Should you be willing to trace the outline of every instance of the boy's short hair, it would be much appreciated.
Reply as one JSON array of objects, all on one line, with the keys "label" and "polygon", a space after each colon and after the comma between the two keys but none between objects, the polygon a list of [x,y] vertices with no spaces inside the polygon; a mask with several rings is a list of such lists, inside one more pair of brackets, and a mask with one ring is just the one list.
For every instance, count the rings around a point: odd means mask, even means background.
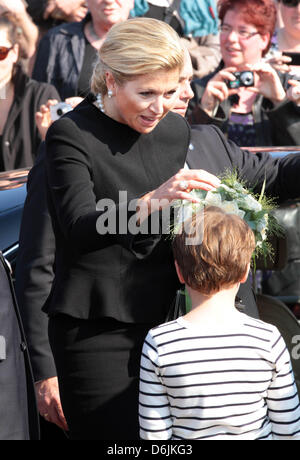
[{"label": "boy's short hair", "polygon": [[[205,295],[210,295],[215,293],[222,289],[240,282],[245,274],[252,255],[255,248],[255,239],[254,234],[246,222],[236,215],[226,213],[220,208],[213,206],[208,206],[193,215],[189,222],[185,222],[182,229],[182,232],[176,235],[173,241],[173,253],[185,282],[189,286]],[[197,232],[201,233],[201,238],[198,244],[185,244],[188,239]]]}]

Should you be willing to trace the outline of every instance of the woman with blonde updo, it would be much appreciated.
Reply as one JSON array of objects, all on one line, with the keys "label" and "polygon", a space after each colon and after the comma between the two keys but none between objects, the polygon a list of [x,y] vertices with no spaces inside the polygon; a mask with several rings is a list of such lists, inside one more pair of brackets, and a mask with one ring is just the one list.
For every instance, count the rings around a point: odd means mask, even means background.
[{"label": "woman with blonde updo", "polygon": [[194,188],[212,189],[220,183],[214,175],[201,170],[183,169],[191,133],[184,117],[169,112],[176,101],[180,73],[184,60],[184,53],[176,32],[165,23],[150,18],[137,18],[123,22],[111,28],[100,50],[91,85],[92,93],[76,108],[51,125],[46,138],[46,166],[50,211],[56,238],[56,254],[55,277],[51,292],[44,309],[49,314],[49,337],[57,371],[63,409],[72,439],[138,439],[138,379],[141,348],[148,329],[164,320],[179,286],[173,263],[170,241],[161,236],[160,221],[154,218],[175,199],[193,200],[188,191]]}]

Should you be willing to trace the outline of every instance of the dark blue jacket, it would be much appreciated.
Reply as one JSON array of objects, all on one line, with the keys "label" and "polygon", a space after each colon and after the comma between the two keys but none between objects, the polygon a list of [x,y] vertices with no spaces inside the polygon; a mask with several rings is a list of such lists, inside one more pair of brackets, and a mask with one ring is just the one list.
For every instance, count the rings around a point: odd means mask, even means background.
[{"label": "dark blue jacket", "polygon": [[51,29],[48,32],[42,39],[38,48],[35,64],[33,71],[32,78],[38,81],[50,83],[55,86],[60,95],[63,100],[77,95],[78,82],[84,59],[86,43],[84,32],[84,26],[90,19],[89,13],[84,20],[79,22],[66,23]]}]

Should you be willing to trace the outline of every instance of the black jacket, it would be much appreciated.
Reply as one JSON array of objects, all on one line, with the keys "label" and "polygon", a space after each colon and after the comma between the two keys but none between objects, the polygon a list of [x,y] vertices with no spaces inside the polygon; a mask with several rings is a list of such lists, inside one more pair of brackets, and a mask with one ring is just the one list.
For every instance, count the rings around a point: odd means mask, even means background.
[{"label": "black jacket", "polygon": [[13,80],[15,91],[15,96],[4,129],[2,137],[2,156],[0,159],[0,170],[10,170],[22,168],[33,165],[39,146],[41,142],[41,138],[35,120],[35,113],[39,110],[41,105],[47,102],[48,99],[56,99],[61,100],[55,88],[49,84],[37,82],[31,79],[22,71],[21,67],[17,66],[14,75]]},{"label": "black jacket", "polygon": [[90,19],[89,13],[85,19],[79,22],[67,23],[62,24],[49,30],[47,34],[42,38],[39,44],[34,68],[32,76],[35,80],[52,84],[57,90],[63,100],[69,97],[78,96],[78,80],[83,66],[86,44],[86,39],[84,33],[84,26]]},{"label": "black jacket", "polygon": [[54,275],[55,245],[55,239],[47,204],[46,189],[45,160],[45,143],[42,142],[36,161],[28,176],[27,187],[27,194],[25,202],[20,230],[19,246],[15,274],[15,291],[27,339],[35,382],[58,375],[57,374],[48,338],[48,318],[42,311],[42,307],[46,301],[52,286]]},{"label": "black jacket", "polygon": [[[91,95],[72,111],[56,122],[49,128],[46,139],[46,167],[50,209],[56,240],[55,277],[51,292],[44,309],[51,315],[61,312],[79,318],[93,318],[110,317],[129,323],[150,323],[163,321],[179,283],[172,261],[172,253],[168,240],[163,238],[153,239],[150,233],[136,235],[131,231],[132,217],[136,216],[136,210],[131,208],[132,202],[149,191],[157,188],[184,165],[189,139],[189,126],[178,114],[169,113],[150,134],[141,134],[131,128],[108,117],[95,107]],[[103,227],[113,225],[104,235],[99,228],[103,217]],[[107,212],[99,209],[101,205],[110,207]]]},{"label": "black jacket", "polygon": [[[261,95],[257,95],[256,99],[253,106],[253,115],[256,133],[256,146],[285,146],[300,145],[300,109],[294,102],[288,101],[284,101],[276,107],[273,106],[272,102]],[[194,97],[191,101],[189,107],[189,113],[188,117],[191,124],[212,124],[220,128],[225,135],[227,134],[228,125],[230,112],[233,100],[229,98],[221,103],[215,116],[211,117],[202,109],[200,104],[203,93],[208,82],[216,73],[222,69],[223,65],[222,62],[217,70],[209,75],[201,79],[194,80],[192,86],[194,93]],[[286,74],[278,73],[284,88],[287,88],[290,76]]]}]

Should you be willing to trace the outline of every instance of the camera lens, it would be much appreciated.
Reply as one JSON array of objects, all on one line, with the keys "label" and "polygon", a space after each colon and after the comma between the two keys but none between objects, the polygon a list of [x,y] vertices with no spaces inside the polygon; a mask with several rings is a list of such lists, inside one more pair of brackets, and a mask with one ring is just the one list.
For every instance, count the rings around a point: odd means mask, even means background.
[{"label": "camera lens", "polygon": [[250,86],[253,85],[254,81],[253,77],[253,73],[249,71],[248,73],[247,71],[242,73],[241,72],[240,78],[241,82],[246,86]]}]

